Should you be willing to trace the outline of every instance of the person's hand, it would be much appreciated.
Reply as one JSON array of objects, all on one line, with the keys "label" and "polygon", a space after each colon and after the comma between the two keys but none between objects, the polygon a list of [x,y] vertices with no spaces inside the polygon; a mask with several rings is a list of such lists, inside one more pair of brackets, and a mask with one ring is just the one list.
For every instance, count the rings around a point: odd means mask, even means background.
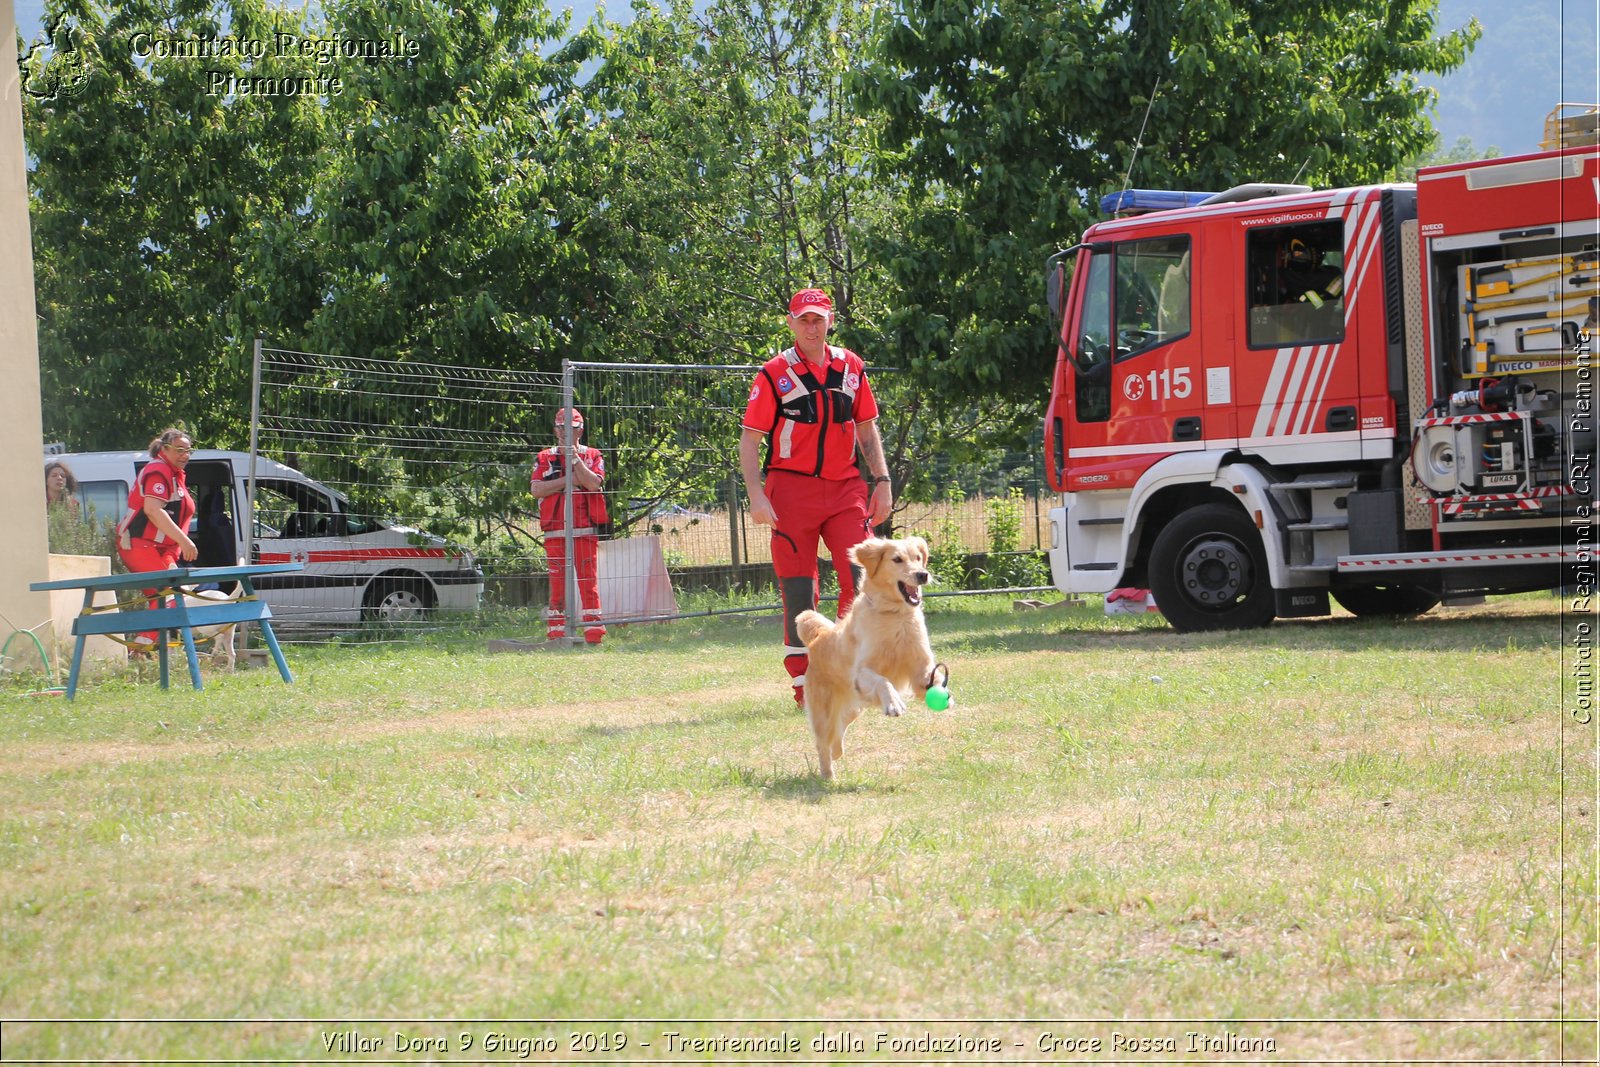
[{"label": "person's hand", "polygon": [[182,540],[180,546],[180,558],[186,561],[192,561],[196,559],[198,554],[198,548],[192,540],[185,536]]},{"label": "person's hand", "polygon": [[764,494],[758,494],[752,497],[750,506],[751,520],[757,524],[777,527],[777,516],[769,501]]},{"label": "person's hand", "polygon": [[870,502],[870,511],[871,525],[876,526],[886,521],[892,512],[893,500],[892,492],[887,481],[876,483],[872,492]]}]

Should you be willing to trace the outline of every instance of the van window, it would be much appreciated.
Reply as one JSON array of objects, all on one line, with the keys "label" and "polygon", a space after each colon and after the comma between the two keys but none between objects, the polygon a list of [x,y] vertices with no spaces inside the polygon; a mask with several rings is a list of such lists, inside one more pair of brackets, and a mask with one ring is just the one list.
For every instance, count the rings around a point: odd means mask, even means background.
[{"label": "van window", "polygon": [[255,520],[259,536],[279,537],[285,524],[297,511],[295,502],[272,485],[259,480],[254,491]]},{"label": "van window", "polygon": [[[306,484],[284,480],[257,480],[255,507],[257,528],[266,527],[277,531],[276,536],[284,538],[345,537],[345,523],[328,496]],[[262,536],[272,536],[265,529],[261,529]]]},{"label": "van window", "polygon": [[344,514],[343,517],[348,536],[374,533],[388,528],[385,523],[373,516],[352,514]]},{"label": "van window", "polygon": [[361,511],[346,497],[338,492],[333,493],[333,507],[337,513],[336,524],[339,528],[342,536],[356,536],[381,532],[391,527],[382,517]]},{"label": "van window", "polygon": [[80,482],[80,498],[84,508],[83,514],[87,516],[91,509],[97,522],[119,522],[126,512],[129,489],[127,483],[119,480],[104,480],[106,481]]},{"label": "van window", "polygon": [[1252,231],[1248,237],[1249,306],[1248,344],[1252,347],[1281,347],[1342,341],[1344,335],[1343,250],[1343,223],[1336,221],[1294,226],[1263,228]]},{"label": "van window", "polygon": [[[217,459],[191,460],[185,469],[185,480],[196,509],[188,530],[198,549],[195,563],[199,566],[232,566],[240,562],[234,517],[238,510],[234,492],[232,468],[226,460]],[[135,472],[140,472],[151,462],[147,457],[135,461]]]}]

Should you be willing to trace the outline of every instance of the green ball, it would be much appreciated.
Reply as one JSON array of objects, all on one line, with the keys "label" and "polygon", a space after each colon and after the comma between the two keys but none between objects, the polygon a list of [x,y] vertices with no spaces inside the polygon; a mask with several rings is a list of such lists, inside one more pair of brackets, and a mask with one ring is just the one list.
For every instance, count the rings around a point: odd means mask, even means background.
[{"label": "green ball", "polygon": [[928,708],[933,711],[944,711],[950,706],[950,692],[948,688],[941,686],[933,686],[927,690],[925,699]]}]

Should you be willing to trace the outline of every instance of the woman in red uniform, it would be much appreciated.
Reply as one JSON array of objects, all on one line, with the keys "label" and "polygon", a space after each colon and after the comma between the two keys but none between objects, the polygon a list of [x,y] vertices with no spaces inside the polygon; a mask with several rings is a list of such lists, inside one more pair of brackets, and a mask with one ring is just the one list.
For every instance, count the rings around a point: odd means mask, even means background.
[{"label": "woman in red uniform", "polygon": [[[192,439],[185,431],[168,428],[150,443],[149,450],[152,459],[137,475],[128,500],[129,511],[117,526],[118,553],[131,572],[168,570],[197,557],[197,547],[188,535],[188,526],[195,513],[195,505],[187,487],[185,471],[193,450]],[[153,631],[135,636],[134,645],[154,645],[157,638]],[[156,597],[158,589],[146,589],[152,608],[161,606]]]}]

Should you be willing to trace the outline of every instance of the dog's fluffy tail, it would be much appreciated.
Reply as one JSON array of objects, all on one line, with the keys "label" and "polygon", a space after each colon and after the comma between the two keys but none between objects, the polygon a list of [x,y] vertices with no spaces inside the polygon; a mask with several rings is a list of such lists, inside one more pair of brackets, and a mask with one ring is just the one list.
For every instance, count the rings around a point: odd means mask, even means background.
[{"label": "dog's fluffy tail", "polygon": [[835,624],[822,615],[815,611],[808,610],[801,613],[796,619],[796,629],[802,641],[807,647],[811,647],[824,635],[834,630]]}]

